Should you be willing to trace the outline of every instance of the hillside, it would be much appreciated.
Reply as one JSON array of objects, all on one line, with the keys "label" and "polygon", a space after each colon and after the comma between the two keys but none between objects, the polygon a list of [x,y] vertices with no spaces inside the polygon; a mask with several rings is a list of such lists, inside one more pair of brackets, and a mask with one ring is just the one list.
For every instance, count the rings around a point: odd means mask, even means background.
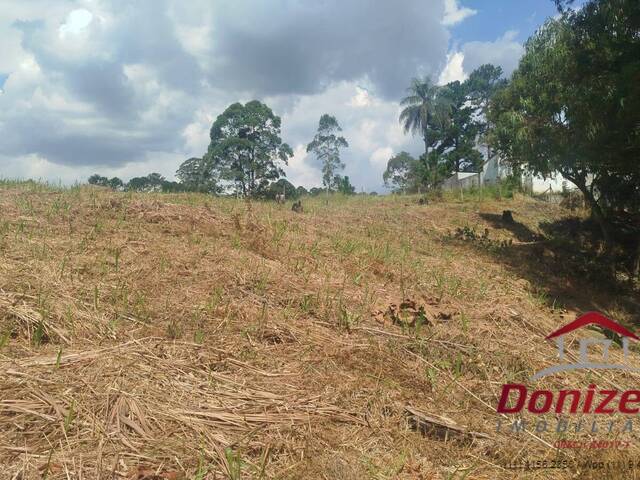
[{"label": "hillside", "polygon": [[[608,285],[576,269],[582,260],[559,239],[550,240],[543,224],[576,215],[558,206],[523,197],[512,200],[446,201],[419,206],[415,197],[340,197],[303,200],[305,211],[299,215],[286,206],[191,194],[129,194],[88,187],[58,190],[31,184],[15,184],[0,189],[0,461],[3,478],[37,479],[98,478],[179,479],[232,478],[309,479],[602,478],[601,472],[575,468],[529,471],[504,466],[525,459],[630,459],[639,454],[636,444],[623,451],[555,450],[549,447],[557,438],[553,433],[496,433],[498,395],[504,382],[526,383],[534,372],[556,362],[556,347],[543,337],[586,310],[598,310],[630,327],[639,310],[637,295]],[[637,373],[604,371],[544,377],[537,386],[586,388],[588,382],[632,389],[639,377]],[[419,432],[412,429],[405,407],[456,422],[464,433]],[[504,209],[512,210],[516,223],[504,224],[500,217]],[[631,478],[628,472],[615,472],[610,478]],[[469,432],[485,433],[490,439],[474,438]],[[640,366],[635,345],[630,360]],[[622,350],[614,345],[611,355],[618,359]]]}]

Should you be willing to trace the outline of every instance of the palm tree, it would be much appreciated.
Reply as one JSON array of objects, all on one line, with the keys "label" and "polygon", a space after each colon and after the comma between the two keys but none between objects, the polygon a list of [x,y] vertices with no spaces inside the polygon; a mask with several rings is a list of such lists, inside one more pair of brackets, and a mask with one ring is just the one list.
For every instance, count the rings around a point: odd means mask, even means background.
[{"label": "palm tree", "polygon": [[[428,134],[430,126],[432,128],[438,124],[442,124],[447,118],[450,102],[443,88],[433,83],[429,77],[413,79],[410,87],[407,89],[408,95],[400,101],[400,105],[404,107],[400,114],[399,120],[403,127],[405,133],[411,132],[413,135],[420,134],[423,139],[425,147],[425,163],[428,163],[428,158],[430,142]],[[436,166],[433,173],[435,178]]]}]

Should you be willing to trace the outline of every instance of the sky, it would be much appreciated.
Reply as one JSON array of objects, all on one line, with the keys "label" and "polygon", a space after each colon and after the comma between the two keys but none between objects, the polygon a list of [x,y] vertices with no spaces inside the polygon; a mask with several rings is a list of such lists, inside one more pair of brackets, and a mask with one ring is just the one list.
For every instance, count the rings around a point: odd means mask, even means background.
[{"label": "sky", "polygon": [[321,185],[320,165],[306,149],[324,112],[337,117],[350,147],[343,152],[345,171],[358,191],[383,191],[382,174],[390,157],[403,150],[420,155],[421,140],[404,134],[398,122],[399,102],[413,77],[428,75],[440,83],[464,79],[475,68],[485,63],[500,65],[508,76],[517,66],[525,41],[555,10],[552,0],[273,0],[57,0],[0,0],[0,178],[32,178],[67,184],[85,181],[93,173],[127,179],[157,171],[171,180],[182,160],[206,153],[212,121],[231,103],[258,99],[269,105],[282,119],[282,137],[295,152],[285,170],[290,182],[308,187]]}]

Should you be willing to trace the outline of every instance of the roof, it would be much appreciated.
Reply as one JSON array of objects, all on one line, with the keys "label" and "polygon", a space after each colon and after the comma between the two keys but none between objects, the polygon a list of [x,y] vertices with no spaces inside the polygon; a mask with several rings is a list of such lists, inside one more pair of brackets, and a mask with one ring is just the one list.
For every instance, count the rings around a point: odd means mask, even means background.
[{"label": "roof", "polygon": [[551,339],[590,324],[596,324],[604,328],[615,332],[624,337],[630,337],[636,340],[640,340],[640,338],[630,331],[616,322],[597,312],[587,312],[570,323],[553,332],[546,337],[547,339]]}]

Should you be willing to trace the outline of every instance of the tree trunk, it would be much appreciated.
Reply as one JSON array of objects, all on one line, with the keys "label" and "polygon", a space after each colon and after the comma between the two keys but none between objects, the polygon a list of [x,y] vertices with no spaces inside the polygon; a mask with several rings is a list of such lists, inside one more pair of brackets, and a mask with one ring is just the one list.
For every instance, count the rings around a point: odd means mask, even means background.
[{"label": "tree trunk", "polygon": [[608,257],[612,250],[612,238],[610,225],[606,219],[603,211],[593,195],[590,189],[588,189],[584,181],[577,181],[574,179],[570,179],[578,188],[583,194],[585,199],[589,206],[593,217],[600,229],[603,237],[604,245],[604,255]]},{"label": "tree trunk", "polygon": [[632,265],[631,278],[634,279],[639,279],[640,281],[640,239],[638,239],[636,247],[634,257],[632,261]]},{"label": "tree trunk", "polygon": [[[429,169],[429,160],[428,156],[429,152],[428,139],[425,131],[424,135],[425,153],[425,164],[427,168],[428,171]],[[433,168],[431,172],[432,177],[431,178],[432,185],[431,186],[432,188],[435,187],[435,168]]]}]

